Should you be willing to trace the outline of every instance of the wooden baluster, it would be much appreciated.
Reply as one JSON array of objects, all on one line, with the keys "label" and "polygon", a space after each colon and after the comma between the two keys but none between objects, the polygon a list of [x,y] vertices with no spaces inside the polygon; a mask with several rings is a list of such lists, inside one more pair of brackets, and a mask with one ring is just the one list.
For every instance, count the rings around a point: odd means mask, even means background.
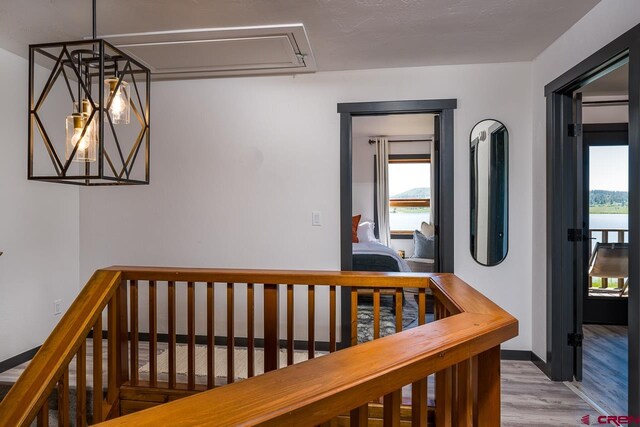
[{"label": "wooden baluster", "polygon": [[176,290],[174,281],[168,281],[168,292],[167,296],[168,300],[168,365],[168,383],[169,389],[176,389]]},{"label": "wooden baluster", "polygon": [[383,403],[383,427],[400,427],[400,408],[402,400],[402,393],[401,389],[384,396]]},{"label": "wooden baluster", "polygon": [[58,383],[57,392],[58,390],[58,426],[68,427],[70,424],[70,416],[69,393],[69,371],[67,366],[64,372]]},{"label": "wooden baluster", "polygon": [[273,370],[277,370],[279,366],[279,322],[278,299],[278,285],[274,284],[265,284],[264,287],[264,372],[268,372]]},{"label": "wooden baluster", "polygon": [[208,281],[207,286],[207,387],[210,389],[214,387],[215,375],[215,329],[214,318],[215,320],[214,311],[214,283]]},{"label": "wooden baluster", "polygon": [[86,342],[83,340],[76,356],[76,426],[83,427],[87,425],[86,416],[86,399],[87,395],[86,390]]},{"label": "wooden baluster", "polygon": [[117,363],[116,384],[118,388],[118,393],[121,385],[125,382],[129,381],[129,346],[128,307],[127,280],[122,279],[121,284],[116,293],[117,330],[117,341],[116,345],[117,355]]},{"label": "wooden baluster", "polygon": [[[625,234],[624,230],[619,230],[618,233],[618,242],[620,243],[624,243],[624,234]],[[623,278],[618,278],[617,288],[620,289],[621,289],[624,287],[624,283],[625,279]]]},{"label": "wooden baluster", "polygon": [[192,390],[195,389],[195,282],[188,282],[187,287],[187,312],[188,320],[187,318],[188,346],[188,361],[187,377],[188,389]]},{"label": "wooden baluster", "polygon": [[234,339],[235,341],[234,332],[234,283],[227,283],[227,359],[227,383],[229,384],[234,382],[235,371],[234,360]]},{"label": "wooden baluster", "polygon": [[461,362],[456,366],[457,374],[457,407],[456,411],[457,415],[457,425],[462,427],[466,426],[471,427],[473,424],[473,389],[472,378],[471,359],[468,359]]},{"label": "wooden baluster", "polygon": [[427,378],[412,383],[412,393],[411,404],[412,424],[413,427],[427,427]]},{"label": "wooden baluster", "polygon": [[[602,233],[602,243],[608,243],[609,241],[608,234],[609,234],[607,230],[603,230]],[[601,287],[604,289],[608,288],[608,278],[601,278]]]},{"label": "wooden baluster", "polygon": [[150,367],[149,380],[150,387],[155,387],[157,384],[157,300],[156,281],[149,281],[149,363]]},{"label": "wooden baluster", "polygon": [[422,325],[425,324],[426,318],[426,291],[424,288],[420,288],[418,292],[418,325]]},{"label": "wooden baluster", "polygon": [[290,283],[287,287],[287,366],[292,365],[294,362],[294,298],[294,287]]},{"label": "wooden baluster", "polygon": [[[450,427],[452,424],[452,376],[452,368],[450,367],[436,373],[436,427]],[[492,424],[495,426],[500,425],[499,419],[497,424]]]},{"label": "wooden baluster", "polygon": [[93,423],[95,424],[104,420],[103,411],[103,388],[102,365],[103,360],[102,341],[102,313],[97,318],[96,322],[93,328]]},{"label": "wooden baluster", "polygon": [[[358,344],[358,293],[357,288],[353,287],[351,289],[351,345],[354,346]],[[350,411],[350,427],[368,427],[368,404],[363,405]]]},{"label": "wooden baluster", "polygon": [[[107,334],[108,364],[107,371],[108,375],[107,390],[107,402],[110,404],[114,403],[117,399],[119,390],[117,382],[117,371],[118,373],[117,359],[119,356],[117,346],[118,339],[117,338],[117,309],[114,296],[109,302],[107,310],[108,328]],[[108,417],[110,414],[104,414]]]},{"label": "wooden baluster", "polygon": [[138,368],[139,359],[138,355],[139,349],[139,332],[138,328],[139,322],[138,307],[138,284],[137,280],[131,280],[129,288],[130,294],[130,334],[131,338],[130,353],[130,380],[132,385],[137,385],[139,380],[139,366]]},{"label": "wooden baluster", "polygon": [[254,352],[254,312],[255,308],[254,299],[254,285],[248,282],[247,287],[247,341],[248,363],[248,378],[252,377],[255,375],[254,371],[255,367]]},{"label": "wooden baluster", "polygon": [[373,339],[377,339],[380,338],[380,292],[379,288],[373,288],[373,311],[374,315],[373,320]]},{"label": "wooden baluster", "polygon": [[[588,232],[589,240],[588,239],[589,251],[589,258],[590,260],[593,253],[592,237],[593,239],[593,230],[590,229]],[[593,288],[593,277],[589,275],[588,278],[588,286],[589,288]]]},{"label": "wooden baluster", "polygon": [[363,406],[350,410],[350,427],[368,427],[368,405],[363,405]]},{"label": "wooden baluster", "polygon": [[403,288],[396,288],[395,297],[395,312],[396,328],[396,332],[401,332],[403,328]]},{"label": "wooden baluster", "polygon": [[500,425],[500,407],[501,403],[500,396],[500,347],[497,346],[482,353],[477,356],[477,406],[477,427],[484,427]]},{"label": "wooden baluster", "polygon": [[351,345],[354,346],[358,344],[358,295],[357,288],[353,287],[351,289]]},{"label": "wooden baluster", "polygon": [[314,285],[308,285],[308,336],[307,340],[308,350],[308,358],[312,360],[315,356],[315,289]]},{"label": "wooden baluster", "polygon": [[37,415],[37,427],[49,427],[49,405],[48,398],[44,403]]},{"label": "wooden baluster", "polygon": [[330,353],[336,351],[336,286],[330,286],[329,303],[329,338],[330,336],[329,349]]}]

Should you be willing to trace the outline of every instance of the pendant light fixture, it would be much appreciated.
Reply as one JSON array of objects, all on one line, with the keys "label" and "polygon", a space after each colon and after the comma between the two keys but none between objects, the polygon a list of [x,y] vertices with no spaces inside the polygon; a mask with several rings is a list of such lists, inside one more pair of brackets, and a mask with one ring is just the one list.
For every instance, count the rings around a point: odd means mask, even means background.
[{"label": "pendant light fixture", "polygon": [[[140,62],[96,36],[96,0],[93,0],[93,37],[87,40],[31,45],[29,61],[29,100],[30,104],[29,125],[28,179],[33,180],[89,185],[149,184],[150,135],[149,116],[150,88],[150,70]],[[66,134],[60,132],[62,122],[65,122]]]}]

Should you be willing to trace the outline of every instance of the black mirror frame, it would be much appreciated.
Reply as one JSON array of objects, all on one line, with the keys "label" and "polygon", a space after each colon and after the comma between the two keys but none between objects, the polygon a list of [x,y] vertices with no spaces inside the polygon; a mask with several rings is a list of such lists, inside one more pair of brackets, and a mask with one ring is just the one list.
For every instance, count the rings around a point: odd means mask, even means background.
[{"label": "black mirror frame", "polygon": [[509,138],[510,132],[506,125],[500,120],[492,118],[484,118],[473,125],[469,133],[468,141],[471,143],[474,129],[481,123],[487,121],[493,121],[501,124],[505,129],[507,133],[506,160],[507,158],[506,173],[505,191],[507,199],[507,214],[505,220],[507,233],[506,246],[506,250],[503,257],[498,262],[491,264],[484,264],[476,259],[471,250],[471,227],[472,215],[471,206],[473,202],[473,195],[472,188],[473,184],[472,167],[471,161],[472,163],[471,152],[469,156],[469,199],[470,203],[469,208],[469,217],[470,221],[469,225],[470,233],[469,249],[472,258],[475,262],[484,267],[494,267],[500,265],[508,256],[510,247],[509,240],[509,229],[510,225],[509,216],[510,209],[509,208],[509,169],[510,171],[509,164]]}]

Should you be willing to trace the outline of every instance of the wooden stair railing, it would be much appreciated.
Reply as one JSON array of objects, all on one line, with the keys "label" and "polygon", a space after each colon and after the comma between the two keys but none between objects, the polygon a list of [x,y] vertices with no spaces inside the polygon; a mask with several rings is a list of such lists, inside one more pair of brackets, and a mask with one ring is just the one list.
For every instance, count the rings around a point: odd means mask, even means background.
[{"label": "wooden stair railing", "polygon": [[[74,417],[76,425],[86,425],[86,375],[79,375],[76,387],[77,402],[75,414],[71,414],[69,408],[69,366],[75,357],[77,364],[76,368],[78,373],[86,372],[86,341],[91,332],[100,331],[93,334],[93,362],[88,376],[93,379],[94,399],[92,407],[94,421],[103,421],[117,407],[119,386],[127,379],[127,372],[121,358],[123,341],[126,348],[126,335],[122,335],[126,326],[119,314],[127,312],[120,309],[127,302],[121,291],[121,274],[116,271],[99,270],[94,274],[64,315],[23,373],[0,404],[0,426],[23,426],[30,425],[33,419],[37,417],[38,426],[49,426],[48,399],[55,388],[58,396],[58,426],[70,426],[70,417]],[[102,359],[103,311],[107,308],[108,366],[103,367]],[[103,395],[103,369],[107,367],[107,397]]]},{"label": "wooden stair railing", "polygon": [[[186,425],[321,424],[333,419],[340,424],[350,417],[352,425],[365,425],[377,410],[386,425],[412,424],[422,426],[427,424],[427,376],[436,373],[436,425],[490,425],[499,419],[499,344],[517,335],[517,320],[453,275],[299,271],[187,269],[166,268],[114,267],[96,272],[0,407],[0,425],[28,425],[37,414],[39,425],[48,425],[48,395],[58,386],[58,425],[69,425],[68,392],[68,366],[76,353],[78,372],[84,372],[85,340],[91,329],[101,330],[102,310],[107,310],[107,393],[94,393],[93,418],[89,418],[87,403],[82,401],[85,380],[77,380],[76,426],[111,418],[111,423],[131,425],[167,424]],[[351,287],[352,347],[314,360],[318,331],[329,339],[325,349],[332,353],[337,349],[337,287]],[[407,289],[415,289],[420,327],[380,339],[381,299],[393,294],[396,332],[402,331],[403,302]],[[254,376],[254,353],[257,346],[263,347],[265,375],[206,391],[235,379],[234,348],[239,339],[248,351],[248,377]],[[360,345],[357,341],[358,288],[372,289],[374,341]],[[169,368],[167,378],[158,377],[158,319],[166,320]],[[296,324],[307,322],[307,362],[292,366],[295,348],[301,345],[294,337]],[[206,383],[196,382],[195,357],[196,340],[207,346]],[[221,384],[215,376],[215,344],[226,345],[226,381]],[[139,378],[140,339],[145,333],[149,339],[149,379]],[[176,374],[176,342],[186,342],[188,365],[186,379]],[[197,301],[206,300],[206,336],[196,336]],[[181,292],[186,303],[186,335],[178,335],[176,319]],[[434,293],[436,322],[425,325],[427,292]],[[256,302],[262,297],[264,336],[256,339]],[[94,357],[94,389],[101,390],[101,367]],[[148,325],[140,325],[139,303],[147,300]],[[215,336],[216,319],[225,318],[226,337]],[[411,384],[411,406],[404,405],[401,387]],[[307,302],[303,320],[295,305],[305,293]],[[159,316],[157,305],[159,298],[166,298],[167,317]],[[246,330],[238,339],[236,325],[239,315],[246,321]],[[56,368],[35,388],[36,381],[47,365]],[[280,348],[286,349],[286,369],[279,369]],[[282,318],[286,339],[280,340],[280,307],[284,312]],[[318,314],[317,309],[326,303],[327,323]],[[102,334],[94,334],[93,344],[102,345]],[[380,397],[381,407],[368,403]],[[152,408],[129,416],[115,417],[148,408]],[[235,306],[244,299],[242,314]],[[214,313],[225,306],[224,316]]]}]

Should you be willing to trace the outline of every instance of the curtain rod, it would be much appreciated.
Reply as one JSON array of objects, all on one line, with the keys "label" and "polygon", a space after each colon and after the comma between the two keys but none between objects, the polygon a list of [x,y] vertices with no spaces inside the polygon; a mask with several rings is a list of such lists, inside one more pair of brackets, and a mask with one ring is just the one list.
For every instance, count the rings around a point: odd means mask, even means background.
[{"label": "curtain rod", "polygon": [[[396,140],[388,140],[388,142],[430,142],[434,140],[431,138],[429,139],[416,139]],[[373,144],[377,142],[373,139],[369,139],[368,142],[369,144]]]}]

